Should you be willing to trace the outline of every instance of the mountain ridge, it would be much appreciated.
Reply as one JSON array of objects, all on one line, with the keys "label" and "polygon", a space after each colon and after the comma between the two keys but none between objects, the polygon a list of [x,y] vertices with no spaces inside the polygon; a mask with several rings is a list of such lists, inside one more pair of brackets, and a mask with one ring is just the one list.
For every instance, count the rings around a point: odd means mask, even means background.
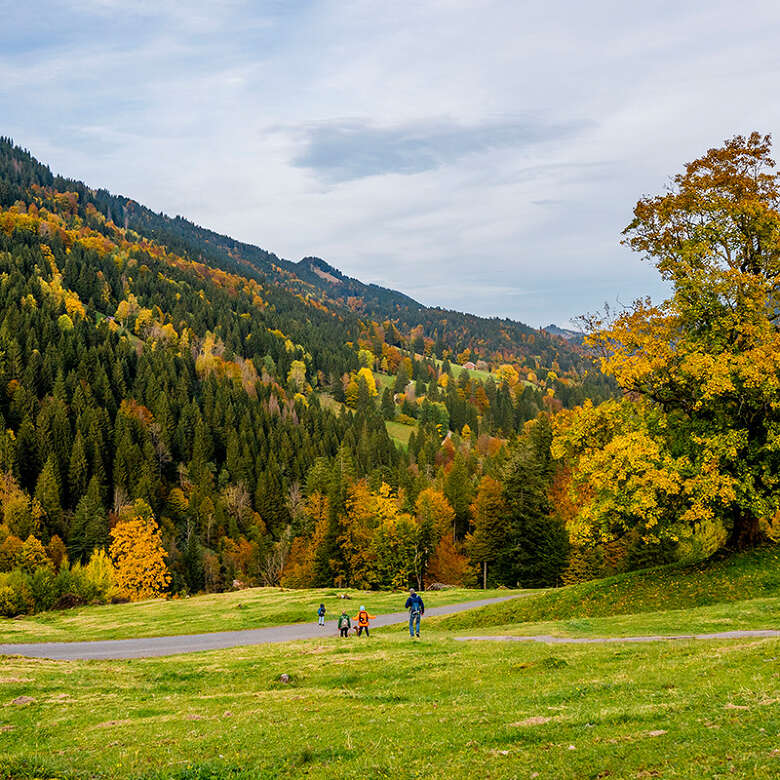
[{"label": "mountain ridge", "polygon": [[[543,347],[538,365],[552,364],[554,352],[563,351],[567,367],[580,361],[580,356],[567,340],[509,318],[489,318],[445,308],[426,306],[403,292],[350,277],[322,258],[307,256],[296,262],[282,258],[273,252],[199,225],[180,215],[169,217],[163,212],[155,212],[129,197],[114,194],[103,188],[94,188],[78,180],[53,174],[50,168],[6,136],[0,139],[0,207],[7,207],[23,199],[31,187],[48,188],[58,192],[75,192],[81,209],[91,204],[107,221],[153,239],[192,259],[258,280],[271,279],[295,294],[314,296],[327,305],[333,305],[379,321],[392,320],[403,331],[409,332],[418,326],[423,328],[423,339],[431,340],[438,356],[446,349],[455,354],[468,348],[476,355],[487,357],[492,353],[502,353],[509,360],[515,352],[524,358],[531,358]],[[536,349],[525,348],[530,339]],[[475,331],[481,331],[480,339],[472,337]]]}]

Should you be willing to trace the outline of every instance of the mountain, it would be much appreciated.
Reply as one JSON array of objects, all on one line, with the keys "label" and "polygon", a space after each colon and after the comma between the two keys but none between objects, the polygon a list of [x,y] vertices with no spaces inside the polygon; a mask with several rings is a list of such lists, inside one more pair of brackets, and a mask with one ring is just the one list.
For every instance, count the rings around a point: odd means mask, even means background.
[{"label": "mountain", "polygon": [[583,341],[585,334],[580,331],[562,328],[554,324],[551,324],[541,329],[551,336],[556,336],[565,339],[565,340],[579,344]]},{"label": "mountain", "polygon": [[582,355],[564,339],[505,318],[485,318],[434,307],[426,307],[402,293],[348,277],[320,258],[308,257],[296,263],[281,258],[271,252],[201,227],[180,216],[172,217],[156,213],[127,197],[113,195],[104,189],[94,189],[79,181],[56,176],[28,152],[14,145],[10,138],[0,138],[0,207],[10,207],[17,201],[25,201],[31,191],[39,198],[51,193],[71,193],[75,198],[73,212],[95,230],[106,232],[96,219],[154,241],[185,258],[259,281],[269,280],[292,294],[314,299],[344,316],[344,310],[363,320],[370,318],[382,324],[390,320],[400,332],[400,340],[420,339],[421,352],[426,349],[442,358],[447,350],[454,356],[469,348],[471,358],[507,362],[521,359],[534,368],[552,367],[555,362],[562,371],[583,369]]}]

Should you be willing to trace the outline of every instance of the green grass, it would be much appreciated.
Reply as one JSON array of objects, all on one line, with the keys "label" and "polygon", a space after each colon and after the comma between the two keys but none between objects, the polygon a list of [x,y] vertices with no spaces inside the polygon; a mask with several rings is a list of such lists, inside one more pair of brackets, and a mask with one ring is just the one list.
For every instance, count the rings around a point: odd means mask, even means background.
[{"label": "green grass", "polygon": [[[328,618],[336,617],[344,606],[354,616],[362,603],[374,614],[403,611],[407,593],[403,592],[341,590],[337,589],[285,590],[277,588],[254,588],[230,593],[204,595],[180,600],[159,600],[127,604],[96,606],[47,612],[17,620],[0,617],[0,643],[68,641],[173,635],[241,629],[315,621],[317,608],[321,602],[325,604]],[[430,607],[510,594],[504,590],[487,592],[463,589],[425,593],[426,606]],[[340,592],[350,593],[351,600],[338,599]]]},{"label": "green grass", "polygon": [[[459,377],[461,372],[466,370],[470,378],[476,378],[480,380],[484,383],[491,375],[489,371],[474,369],[466,369],[453,361],[450,361],[451,373],[456,381]],[[440,368],[443,362],[440,358],[433,358],[436,365]],[[422,359],[423,356],[417,354],[417,359]]]},{"label": "green grass", "polygon": [[399,444],[405,449],[407,448],[411,434],[416,430],[416,426],[407,425],[396,421],[386,421],[385,424],[390,438]]},{"label": "green grass", "polygon": [[[780,597],[747,600],[742,602],[727,602],[703,607],[602,617],[573,617],[563,620],[540,622],[513,623],[458,631],[460,635],[476,634],[487,635],[548,636],[563,637],[607,637],[665,635],[679,635],[699,633],[716,633],[735,630],[780,629]],[[441,619],[430,619],[428,628],[441,631]]]},{"label": "green grass", "polygon": [[342,410],[346,408],[345,405],[337,401],[328,393],[321,392],[317,394],[322,407],[331,411],[337,416],[341,415]]},{"label": "green grass", "polygon": [[[512,602],[445,618],[425,618],[422,640],[409,640],[404,626],[381,628],[368,639],[322,639],[153,659],[122,661],[59,662],[13,657],[0,658],[0,780],[15,778],[248,779],[265,778],[433,778],[557,778],[775,778],[780,772],[780,639],[570,645],[504,642],[455,642],[452,633],[551,634],[562,636],[618,636],[722,631],[733,628],[776,628],[780,614],[777,549],[757,551],[696,567],[666,567],[525,597]],[[313,607],[323,599],[329,607],[336,591],[283,592],[261,589],[192,599],[81,610],[74,624],[58,628],[73,639],[95,630],[140,635],[148,628],[202,625],[254,609],[253,626],[285,613],[312,619]],[[368,607],[381,611],[382,599],[396,609],[404,594],[367,594]],[[427,603],[476,597],[482,592],[460,591],[428,595]],[[16,623],[19,627],[70,617],[61,613]],[[289,685],[279,682],[282,672],[291,676]],[[248,598],[254,605],[237,609]]]},{"label": "green grass", "polygon": [[470,630],[482,627],[546,621],[558,621],[572,618],[599,617],[695,608],[719,603],[780,596],[780,547],[775,546],[694,565],[674,565],[639,571],[535,594],[525,598],[439,619],[436,624],[447,630]]},{"label": "green grass", "polygon": [[[779,642],[775,640],[641,645],[554,646],[511,643],[460,643],[445,639],[408,640],[399,632],[363,640],[327,640],[263,646],[177,657],[119,662],[55,662],[3,657],[0,675],[0,778],[269,778],[557,778],[633,778],[776,777],[780,769]],[[278,682],[281,672],[292,676],[289,686]],[[35,699],[28,704],[12,704],[21,695]]]},{"label": "green grass", "polygon": [[380,372],[373,372],[378,392],[378,395],[380,399],[384,389],[388,387],[392,390],[395,382],[396,376],[391,375]]}]

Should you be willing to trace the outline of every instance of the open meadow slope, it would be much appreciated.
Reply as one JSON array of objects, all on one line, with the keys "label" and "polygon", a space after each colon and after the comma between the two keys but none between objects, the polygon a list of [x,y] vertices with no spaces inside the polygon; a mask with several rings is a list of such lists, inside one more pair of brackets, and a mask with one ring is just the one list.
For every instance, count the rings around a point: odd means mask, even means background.
[{"label": "open meadow slope", "polygon": [[[122,662],[56,662],[5,657],[0,678],[0,778],[8,778],[334,778],[497,778],[776,777],[780,760],[780,640],[642,645],[550,646],[509,643],[460,643],[441,637],[412,642],[400,630],[367,639],[334,639],[228,650],[196,655]],[[281,674],[290,674],[290,683],[279,682]]]},{"label": "open meadow slope", "polygon": [[636,616],[635,627],[650,619],[645,613],[678,613],[679,621],[683,626],[691,615],[727,613],[744,617],[745,624],[738,628],[776,628],[778,620],[762,620],[765,609],[777,615],[780,596],[780,546],[770,546],[748,552],[720,557],[696,564],[677,564],[636,571],[533,594],[523,600],[489,606],[463,614],[437,619],[436,626],[449,631],[470,630],[499,626],[520,626],[553,621],[578,621],[609,617],[614,619],[600,621],[599,625],[614,627],[622,624],[623,616]]},{"label": "open meadow slope", "polygon": [[[758,638],[703,642],[686,640],[645,644],[563,645],[505,642],[454,642],[466,627],[486,633],[505,633],[509,615],[564,620],[572,632],[592,625],[603,636],[646,630],[674,613],[681,627],[700,626],[720,615],[735,625],[775,627],[777,608],[761,623],[761,610],[776,600],[777,549],[768,549],[694,568],[669,567],[591,584],[566,588],[451,617],[424,619],[422,640],[410,641],[403,626],[383,628],[367,639],[324,637],[310,641],[249,647],[157,659],[60,662],[5,656],[0,677],[0,778],[109,778],[162,779],[246,778],[629,778],[776,777],[780,764],[780,639]],[[677,610],[647,612],[641,591],[631,598],[640,581],[652,593],[666,580],[666,598],[646,607],[676,606]],[[269,594],[259,591],[225,595],[221,604],[251,596],[263,603]],[[187,612],[198,599],[146,606]],[[303,606],[327,597],[325,590],[296,593]],[[516,622],[515,629],[535,629],[533,622]],[[538,604],[556,599],[556,608]]]}]

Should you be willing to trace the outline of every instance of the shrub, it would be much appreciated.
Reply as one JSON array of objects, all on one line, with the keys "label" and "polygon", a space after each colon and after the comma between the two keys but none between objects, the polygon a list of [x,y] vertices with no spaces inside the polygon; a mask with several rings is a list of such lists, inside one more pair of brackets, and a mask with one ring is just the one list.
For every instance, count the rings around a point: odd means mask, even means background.
[{"label": "shrub", "polygon": [[32,614],[35,610],[35,602],[29,576],[18,568],[8,573],[0,575],[0,587],[10,588],[11,594],[6,594],[8,612],[5,612],[6,616],[13,616],[19,614]]},{"label": "shrub", "polygon": [[84,567],[83,571],[87,581],[95,590],[98,598],[104,601],[109,599],[115,589],[116,575],[116,570],[110,558],[104,549],[95,549],[86,567]]},{"label": "shrub", "polygon": [[29,577],[28,582],[34,605],[34,611],[37,612],[51,609],[57,600],[59,595],[56,588],[55,576],[50,568],[38,568]]},{"label": "shrub", "polygon": [[17,594],[11,586],[7,585],[0,585],[0,616],[7,617],[12,617],[18,614],[17,607]]}]

